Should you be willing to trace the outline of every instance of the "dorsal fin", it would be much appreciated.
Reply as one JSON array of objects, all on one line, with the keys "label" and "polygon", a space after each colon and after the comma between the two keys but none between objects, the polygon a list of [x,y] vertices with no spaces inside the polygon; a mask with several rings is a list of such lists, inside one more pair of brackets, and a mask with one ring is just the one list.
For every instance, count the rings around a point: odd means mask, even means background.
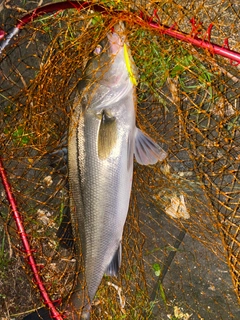
[{"label": "dorsal fin", "polygon": [[71,249],[74,245],[74,239],[71,221],[70,210],[69,206],[65,206],[63,210],[63,216],[62,221],[56,234],[59,239],[59,243],[63,248],[67,249]]}]

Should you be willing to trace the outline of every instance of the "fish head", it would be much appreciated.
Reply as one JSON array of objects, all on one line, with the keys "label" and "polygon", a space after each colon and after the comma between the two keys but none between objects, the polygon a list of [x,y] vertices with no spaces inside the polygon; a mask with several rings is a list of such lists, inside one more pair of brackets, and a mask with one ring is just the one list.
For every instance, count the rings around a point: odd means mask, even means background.
[{"label": "fish head", "polygon": [[86,69],[86,74],[89,80],[90,78],[92,83],[95,81],[98,85],[105,86],[114,90],[115,89],[123,87],[131,87],[137,85],[137,69],[134,63],[126,38],[126,33],[124,24],[121,20],[119,23],[114,26],[112,31],[108,32],[104,40],[99,44],[98,44],[93,52],[93,57],[90,61]]}]

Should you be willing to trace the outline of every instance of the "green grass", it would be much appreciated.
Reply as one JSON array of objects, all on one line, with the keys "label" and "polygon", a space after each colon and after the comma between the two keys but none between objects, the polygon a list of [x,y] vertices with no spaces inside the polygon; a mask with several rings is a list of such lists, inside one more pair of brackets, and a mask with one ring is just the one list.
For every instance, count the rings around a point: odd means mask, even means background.
[{"label": "green grass", "polygon": [[199,60],[178,42],[163,36],[156,37],[153,33],[143,29],[137,29],[129,40],[135,62],[139,70],[140,82],[140,90],[139,95],[140,101],[150,94],[153,94],[155,99],[159,100],[160,98],[159,89],[163,87],[169,77],[178,81],[179,89],[184,92],[190,93],[196,91],[203,90],[207,90],[211,100],[213,97],[213,83],[215,79],[215,75]]},{"label": "green grass", "polygon": [[15,130],[11,132],[9,128],[8,127],[4,128],[4,134],[9,135],[10,133],[11,137],[11,141],[16,145],[21,147],[26,145],[29,144],[33,135],[32,134],[27,132],[25,128],[22,126],[18,126]]},{"label": "green grass", "polygon": [[[165,292],[163,285],[161,281],[159,281],[158,284],[158,288],[160,296],[166,306],[167,303],[167,300]],[[161,264],[155,263],[152,266],[152,268],[154,272],[155,276],[159,278],[160,277],[162,272],[162,269],[160,265]]]}]

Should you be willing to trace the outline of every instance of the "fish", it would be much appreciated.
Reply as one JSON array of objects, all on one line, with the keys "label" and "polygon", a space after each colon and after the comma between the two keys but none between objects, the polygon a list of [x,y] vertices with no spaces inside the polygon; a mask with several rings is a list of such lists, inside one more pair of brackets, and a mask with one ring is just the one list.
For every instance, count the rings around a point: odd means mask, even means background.
[{"label": "fish", "polygon": [[[104,275],[117,276],[121,265],[122,253],[122,235],[128,211],[132,186],[134,157],[139,164],[146,165],[152,165],[165,159],[167,154],[154,140],[136,126],[136,87],[138,79],[137,68],[132,57],[127,39],[124,23],[120,20],[108,34],[101,44],[96,47],[84,73],[84,78],[79,82],[77,95],[74,102],[69,124],[68,139],[68,171],[69,177],[71,222],[77,261],[76,272],[76,279],[72,294],[68,300],[67,317],[76,320],[90,318],[91,305]],[[79,271],[82,262],[84,266],[84,274]]]}]

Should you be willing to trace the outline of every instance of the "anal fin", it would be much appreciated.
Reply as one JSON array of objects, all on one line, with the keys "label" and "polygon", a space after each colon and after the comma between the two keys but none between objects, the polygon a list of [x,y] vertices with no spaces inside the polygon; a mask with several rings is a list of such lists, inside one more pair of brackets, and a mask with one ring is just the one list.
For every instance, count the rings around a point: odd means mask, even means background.
[{"label": "anal fin", "polygon": [[110,263],[107,268],[105,272],[106,275],[111,276],[116,276],[118,275],[121,264],[122,248],[121,241],[119,245],[119,246],[114,255],[111,262]]}]

